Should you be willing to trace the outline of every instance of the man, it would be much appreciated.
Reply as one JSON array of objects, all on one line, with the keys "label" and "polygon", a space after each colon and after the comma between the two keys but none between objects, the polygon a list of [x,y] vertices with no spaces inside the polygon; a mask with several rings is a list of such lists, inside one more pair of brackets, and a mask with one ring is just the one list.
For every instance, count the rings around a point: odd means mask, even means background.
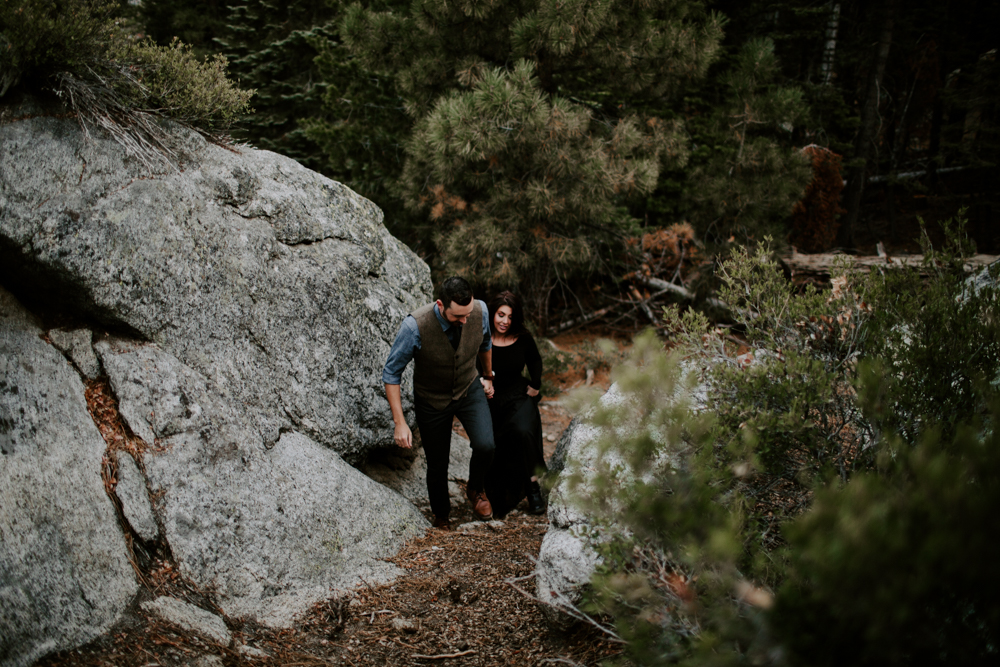
[{"label": "man", "polygon": [[[390,352],[382,376],[395,425],[394,438],[397,445],[404,448],[412,447],[412,434],[403,414],[400,385],[403,370],[410,360],[414,360],[414,403],[417,422],[426,456],[428,497],[435,517],[434,527],[449,530],[450,500],[448,490],[448,471],[453,417],[457,416],[468,434],[472,449],[467,490],[467,496],[477,519],[492,519],[492,508],[483,490],[486,473],[492,461],[494,449],[493,431],[487,398],[492,396],[492,346],[487,306],[482,301],[474,300],[470,285],[463,278],[451,277],[442,283],[437,300],[416,310],[404,319]],[[478,355],[485,378],[480,378],[475,363]]]}]

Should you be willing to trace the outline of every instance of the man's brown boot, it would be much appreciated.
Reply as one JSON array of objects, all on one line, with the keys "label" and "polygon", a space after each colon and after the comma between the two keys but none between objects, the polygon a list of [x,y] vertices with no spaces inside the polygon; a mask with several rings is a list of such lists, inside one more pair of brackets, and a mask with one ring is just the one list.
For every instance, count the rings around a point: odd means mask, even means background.
[{"label": "man's brown boot", "polygon": [[485,521],[492,519],[493,513],[491,505],[483,490],[472,492],[467,489],[467,497],[472,507],[473,513],[476,518],[480,520]]},{"label": "man's brown boot", "polygon": [[435,516],[433,523],[433,527],[445,531],[450,531],[451,529],[450,522],[448,517],[439,517]]}]

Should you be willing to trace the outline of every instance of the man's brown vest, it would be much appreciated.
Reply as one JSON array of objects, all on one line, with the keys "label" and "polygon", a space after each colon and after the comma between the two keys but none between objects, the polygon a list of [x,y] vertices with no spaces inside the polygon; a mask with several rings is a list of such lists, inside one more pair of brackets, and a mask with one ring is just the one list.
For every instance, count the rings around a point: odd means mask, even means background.
[{"label": "man's brown vest", "polygon": [[432,407],[438,410],[444,410],[451,401],[462,397],[477,377],[476,360],[479,349],[483,341],[482,310],[478,301],[473,301],[474,307],[462,329],[462,334],[457,349],[453,348],[433,309],[434,303],[422,307],[411,313],[419,328],[421,347],[414,354],[414,386],[415,394],[428,401]]}]

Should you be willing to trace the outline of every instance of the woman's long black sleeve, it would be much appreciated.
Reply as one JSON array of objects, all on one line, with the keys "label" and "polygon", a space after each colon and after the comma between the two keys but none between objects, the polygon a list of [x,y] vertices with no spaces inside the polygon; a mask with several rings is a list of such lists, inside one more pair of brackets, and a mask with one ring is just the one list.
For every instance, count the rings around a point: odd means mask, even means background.
[{"label": "woman's long black sleeve", "polygon": [[541,383],[543,366],[541,356],[533,337],[528,334],[523,334],[523,354],[530,378],[529,385],[535,389],[540,389]]}]

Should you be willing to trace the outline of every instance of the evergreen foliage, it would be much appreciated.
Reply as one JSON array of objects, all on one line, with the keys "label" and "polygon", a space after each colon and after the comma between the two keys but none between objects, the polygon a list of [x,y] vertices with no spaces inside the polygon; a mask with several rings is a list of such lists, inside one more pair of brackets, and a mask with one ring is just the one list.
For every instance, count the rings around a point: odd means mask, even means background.
[{"label": "evergreen foliage", "polygon": [[469,275],[486,288],[522,286],[532,313],[545,329],[550,290],[573,272],[593,270],[598,255],[615,256],[601,250],[617,238],[619,250],[634,224],[622,208],[628,197],[650,192],[663,162],[676,167],[687,157],[679,126],[667,119],[631,113],[629,106],[667,100],[686,83],[704,74],[716,54],[722,19],[707,13],[698,2],[606,0],[597,2],[540,0],[523,2],[419,0],[413,4],[377,3],[349,7],[340,34],[362,67],[382,77],[391,77],[415,125],[400,186],[406,206],[429,217],[424,242],[436,245],[444,262],[435,268]]},{"label": "evergreen foliage", "polygon": [[[829,295],[788,288],[765,250],[736,252],[723,268],[724,292],[749,344],[739,347],[697,314],[670,314],[668,320],[679,333],[669,355],[648,337],[637,343],[636,361],[615,373],[622,397],[591,419],[602,432],[586,495],[575,500],[595,518],[603,563],[594,579],[589,611],[608,614],[632,664],[846,664],[979,663],[997,658],[1000,606],[991,592],[996,588],[994,534],[1000,526],[994,512],[1000,490],[1000,449],[995,426],[1000,415],[1000,359],[996,356],[998,292],[995,275],[977,290],[955,272],[968,248],[957,232],[942,253],[927,246],[925,276],[893,267],[867,276],[851,273],[838,276]],[[946,317],[959,319],[940,336],[929,335]]]},{"label": "evergreen foliage", "polygon": [[1000,501],[1000,437],[994,427],[1000,417],[1000,405],[993,403],[988,428],[980,420],[952,426],[950,439],[934,428],[925,429],[915,447],[887,433],[883,451],[884,469],[855,476],[847,485],[819,489],[810,511],[787,527],[789,567],[770,622],[777,639],[789,649],[790,662],[817,665],[930,665],[987,664],[997,660],[1000,635],[1000,606],[993,592],[1000,587],[997,571],[995,539],[1000,523],[995,509]]},{"label": "evergreen foliage", "polygon": [[319,147],[319,153],[313,157],[319,164],[320,171],[342,182],[379,205],[385,214],[384,222],[392,234],[408,241],[417,252],[427,259],[433,247],[419,244],[418,240],[427,236],[412,233],[423,223],[403,206],[398,183],[405,159],[404,144],[414,121],[405,111],[404,102],[397,93],[392,79],[365,71],[342,43],[332,38],[313,40],[319,54],[315,61],[324,88],[322,116],[303,119],[300,126],[307,137]]},{"label": "evergreen foliage", "polygon": [[521,284],[527,301],[539,318],[547,312],[547,298],[554,278],[589,271],[633,233],[633,221],[615,204],[624,195],[652,190],[659,171],[659,152],[665,148],[678,150],[676,129],[652,119],[642,124],[635,118],[623,119],[604,132],[597,132],[590,109],[560,97],[549,98],[540,89],[533,62],[521,60],[509,72],[498,69],[488,70],[469,92],[452,94],[441,100],[414,130],[403,175],[405,191],[420,194],[409,202],[416,209],[429,211],[429,218],[439,226],[437,243],[447,272],[462,274],[491,286]]},{"label": "evergreen foliage", "polygon": [[693,153],[683,194],[682,211],[705,242],[716,245],[732,240],[742,243],[753,243],[768,235],[784,240],[791,209],[801,198],[810,177],[809,159],[791,146],[795,124],[804,120],[807,113],[802,91],[794,87],[777,85],[778,63],[771,40],[762,38],[749,41],[741,48],[730,69],[720,76],[724,97],[705,117],[691,122],[695,140],[701,147]]},{"label": "evergreen foliage", "polygon": [[871,366],[862,369],[884,379],[868,388],[879,390],[867,400],[872,412],[867,417],[884,432],[917,444],[928,427],[939,429],[946,440],[952,438],[959,424],[968,424],[981,417],[988,408],[988,398],[1000,385],[1000,328],[996,321],[996,313],[1000,312],[1000,292],[992,289],[973,290],[965,284],[964,260],[976,251],[965,231],[966,219],[958,217],[942,222],[949,241],[939,251],[932,247],[924,229],[925,262],[920,268],[906,267],[897,270],[876,272],[867,277],[861,288],[872,302],[880,305],[872,313],[864,337],[864,354]]},{"label": "evergreen foliage", "polygon": [[201,58],[213,56],[219,52],[218,46],[215,40],[222,35],[229,12],[229,0],[144,0],[136,3],[129,3],[126,12],[134,16],[145,35],[160,45],[167,45],[176,39],[190,46],[195,55]]},{"label": "evergreen foliage", "polygon": [[0,5],[0,97],[23,80],[44,80],[61,70],[78,71],[106,59],[107,44],[119,41],[117,25],[113,18],[118,4],[112,0],[72,0],[64,4],[49,0],[5,0]]},{"label": "evergreen foliage", "polygon": [[332,22],[335,10],[324,0],[277,3],[260,0],[248,0],[231,6],[216,43],[229,62],[231,72],[241,83],[255,89],[254,114],[243,119],[242,128],[233,135],[260,148],[284,154],[313,169],[324,171],[325,164],[317,145],[300,125],[300,120],[309,119],[314,123],[324,118],[323,103],[326,87],[316,62],[320,46],[336,35]]},{"label": "evergreen foliage", "polygon": [[730,506],[745,524],[745,560],[740,563],[742,570],[769,584],[774,583],[773,549],[781,544],[781,525],[808,505],[814,484],[836,477],[845,482],[853,471],[871,464],[871,454],[864,449],[875,438],[857,403],[854,390],[857,364],[872,307],[851,286],[858,278],[841,273],[833,278],[835,289],[825,294],[808,285],[802,292],[787,281],[766,243],[751,251],[739,245],[719,267],[720,296],[737,316],[742,342],[736,346],[726,329],[711,326],[702,314],[692,311],[667,310],[665,322],[679,347],[701,370],[707,390],[707,406],[716,417],[715,456],[719,464],[741,470],[732,480]]}]

